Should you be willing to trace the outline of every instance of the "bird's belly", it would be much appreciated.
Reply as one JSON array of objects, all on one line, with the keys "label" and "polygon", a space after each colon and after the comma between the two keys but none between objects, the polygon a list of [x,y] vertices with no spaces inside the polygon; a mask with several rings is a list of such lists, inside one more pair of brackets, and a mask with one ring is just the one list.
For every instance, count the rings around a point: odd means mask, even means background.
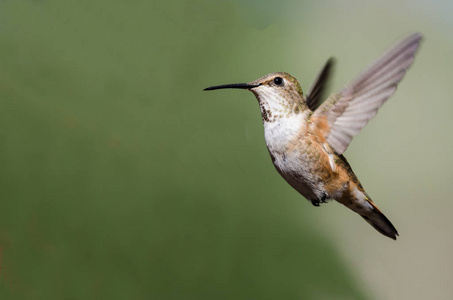
[{"label": "bird's belly", "polygon": [[320,132],[312,132],[307,129],[306,123],[298,119],[290,119],[285,119],[279,124],[270,123],[270,124],[265,123],[265,138],[268,149],[277,170],[288,183],[308,200],[316,200],[331,196],[336,188],[328,188],[337,176],[337,172],[332,155],[328,153],[329,145],[324,146],[324,139]]},{"label": "bird's belly", "polygon": [[297,151],[297,153],[271,153],[274,165],[282,177],[296,190],[308,200],[319,199],[325,197],[324,185],[322,180],[317,171],[319,168],[319,162],[308,153],[304,153],[303,151]]}]

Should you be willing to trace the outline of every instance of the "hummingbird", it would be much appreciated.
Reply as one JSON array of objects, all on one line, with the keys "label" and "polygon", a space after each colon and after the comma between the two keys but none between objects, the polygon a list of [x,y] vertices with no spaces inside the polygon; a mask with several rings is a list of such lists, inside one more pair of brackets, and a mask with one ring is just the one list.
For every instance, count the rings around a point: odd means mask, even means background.
[{"label": "hummingbird", "polygon": [[322,103],[323,95],[333,64],[333,58],[329,59],[318,75],[305,96],[297,79],[286,72],[270,73],[252,82],[211,86],[203,90],[212,90],[232,88],[249,90],[254,94],[260,106],[264,130],[265,141],[272,161],[279,174],[297,191],[315,206],[319,206],[329,200],[335,200],[358,214],[383,235],[396,240],[398,233],[395,227],[374,203],[363,187],[343,154],[354,136],[376,115],[378,110],[395,91],[398,84],[414,60],[414,56],[422,37],[420,33],[415,33],[405,37],[388,50],[355,79],[338,92],[331,95]]}]

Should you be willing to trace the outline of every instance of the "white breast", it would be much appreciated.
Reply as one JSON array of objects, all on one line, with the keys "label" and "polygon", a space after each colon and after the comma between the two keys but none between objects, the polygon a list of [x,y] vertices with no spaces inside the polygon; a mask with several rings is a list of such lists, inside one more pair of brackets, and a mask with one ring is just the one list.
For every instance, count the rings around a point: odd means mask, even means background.
[{"label": "white breast", "polygon": [[319,180],[313,170],[315,163],[310,155],[303,146],[303,141],[294,148],[294,140],[298,138],[303,138],[303,134],[306,127],[306,119],[308,112],[282,118],[273,122],[265,122],[264,127],[266,143],[270,153],[273,158],[273,162],[277,170],[287,182],[307,199],[317,199],[321,197],[322,193],[319,189]]},{"label": "white breast", "polygon": [[277,151],[275,152],[285,151],[291,141],[295,139],[297,135],[301,133],[306,125],[305,120],[308,113],[293,114],[287,117],[285,116],[279,118],[272,122],[264,122],[264,131],[266,143],[270,151]]}]

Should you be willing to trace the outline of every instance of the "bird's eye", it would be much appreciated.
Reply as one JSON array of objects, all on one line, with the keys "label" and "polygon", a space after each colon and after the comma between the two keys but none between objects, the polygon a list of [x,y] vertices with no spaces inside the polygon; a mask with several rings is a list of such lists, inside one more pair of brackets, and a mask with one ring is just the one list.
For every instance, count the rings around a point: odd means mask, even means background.
[{"label": "bird's eye", "polygon": [[283,79],[280,77],[275,77],[273,81],[274,81],[275,84],[279,86],[283,86]]}]

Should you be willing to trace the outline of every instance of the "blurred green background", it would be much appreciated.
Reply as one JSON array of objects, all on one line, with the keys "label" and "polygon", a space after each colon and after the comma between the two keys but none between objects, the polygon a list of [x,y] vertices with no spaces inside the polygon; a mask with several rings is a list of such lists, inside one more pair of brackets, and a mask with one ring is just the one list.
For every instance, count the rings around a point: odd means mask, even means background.
[{"label": "blurred green background", "polygon": [[[453,177],[452,138],[453,21],[450,17],[453,6],[450,1],[266,1],[157,1],[83,0],[79,1],[35,0],[14,1],[2,0],[0,10],[0,299],[453,299],[453,255],[453,206],[449,192]],[[252,94],[242,91],[201,92],[204,87],[223,83],[248,82],[273,71],[286,71],[298,78],[305,91],[328,57],[335,56],[338,62],[331,91],[341,88],[396,40],[413,31],[420,31],[426,36],[415,62],[397,92],[349,147],[346,156],[370,195],[400,231],[400,239],[395,242],[379,234],[356,215],[334,202],[316,209],[285,183],[273,168],[264,141],[259,108]]]}]

